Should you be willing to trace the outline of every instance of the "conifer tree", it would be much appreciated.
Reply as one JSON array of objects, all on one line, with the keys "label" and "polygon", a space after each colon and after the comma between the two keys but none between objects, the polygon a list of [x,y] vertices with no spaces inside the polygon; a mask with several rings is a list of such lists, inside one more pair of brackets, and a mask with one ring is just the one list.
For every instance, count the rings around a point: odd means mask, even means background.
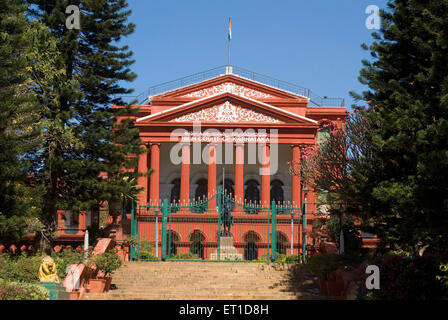
[{"label": "conifer tree", "polygon": [[[44,109],[43,117],[47,122],[45,146],[37,161],[38,165],[36,172],[45,188],[42,222],[47,226],[55,226],[56,213],[57,209],[68,209],[73,210],[88,209],[105,200],[120,200],[120,195],[134,188],[126,181],[136,181],[128,178],[136,176],[135,170],[137,158],[128,155],[141,153],[137,129],[133,128],[130,119],[116,121],[118,116],[132,114],[136,111],[128,107],[113,109],[112,105],[125,105],[120,96],[132,91],[121,86],[123,81],[131,81],[137,76],[130,69],[132,52],[126,47],[118,44],[123,37],[133,33],[134,25],[126,21],[130,14],[125,0],[88,0],[78,1],[56,0],[29,0],[32,5],[30,13],[49,28],[53,37],[56,41],[56,54],[48,68],[53,68],[60,76],[49,79],[45,85],[39,86],[39,97]],[[65,12],[68,5],[77,5],[81,11],[80,29],[67,29],[66,23],[67,16]],[[52,249],[50,231],[46,236],[39,239],[39,249],[45,252]],[[44,79],[46,74],[40,74]]]},{"label": "conifer tree", "polygon": [[38,112],[35,108],[34,100],[29,91],[30,70],[31,68],[27,56],[31,49],[29,33],[29,24],[25,14],[27,7],[23,0],[2,0],[0,4],[0,238],[4,245],[18,240],[24,235],[26,228],[26,220],[34,215],[38,214],[39,202],[39,197],[35,194],[38,189],[29,187],[27,173],[31,164],[27,154],[35,150],[39,144],[40,129]]},{"label": "conifer tree", "polygon": [[364,61],[359,80],[370,88],[361,95],[352,94],[357,98],[369,102],[374,112],[367,113],[375,127],[369,132],[372,143],[374,163],[357,172],[363,182],[357,184],[355,189],[363,204],[362,212],[367,221],[373,222],[375,226],[373,230],[385,243],[421,255],[425,249],[442,250],[448,245],[448,154],[448,2],[435,0],[397,0],[388,2],[388,8],[382,11],[382,26],[380,31],[373,34],[375,41],[369,46],[363,45],[363,49],[370,50],[372,61]]}]

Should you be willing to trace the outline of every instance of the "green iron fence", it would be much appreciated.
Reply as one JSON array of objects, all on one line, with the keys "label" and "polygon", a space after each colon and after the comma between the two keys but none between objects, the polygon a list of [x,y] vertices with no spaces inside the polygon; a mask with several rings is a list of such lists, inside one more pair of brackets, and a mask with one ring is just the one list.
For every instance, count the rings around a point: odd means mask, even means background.
[{"label": "green iron fence", "polygon": [[277,261],[306,262],[306,231],[300,236],[300,223],[306,228],[306,217],[305,202],[302,209],[283,204],[272,202],[270,208],[254,203],[240,203],[218,188],[218,192],[208,199],[194,202],[187,206],[183,206],[178,203],[169,203],[165,199],[161,204],[142,206],[133,209],[132,216],[131,232],[137,241],[137,246],[131,249],[131,260],[186,260],[260,262]]}]

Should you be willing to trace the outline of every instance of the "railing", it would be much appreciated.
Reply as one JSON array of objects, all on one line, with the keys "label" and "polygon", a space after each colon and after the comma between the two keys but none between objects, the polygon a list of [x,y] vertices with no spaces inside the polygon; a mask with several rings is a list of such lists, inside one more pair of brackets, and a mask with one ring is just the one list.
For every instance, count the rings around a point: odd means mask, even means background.
[{"label": "railing", "polygon": [[[321,97],[309,89],[295,84],[280,80],[236,66],[232,66],[232,74],[266,85],[297,95],[305,97],[309,99],[311,104],[315,106],[327,106],[344,107],[344,98],[337,98]],[[203,81],[217,77],[226,73],[226,68],[229,66],[224,65],[222,66],[167,82],[156,85],[149,88],[137,96],[127,96],[121,97],[128,103],[133,100],[139,101],[139,105],[147,102],[149,97],[162,94],[174,90]]]}]

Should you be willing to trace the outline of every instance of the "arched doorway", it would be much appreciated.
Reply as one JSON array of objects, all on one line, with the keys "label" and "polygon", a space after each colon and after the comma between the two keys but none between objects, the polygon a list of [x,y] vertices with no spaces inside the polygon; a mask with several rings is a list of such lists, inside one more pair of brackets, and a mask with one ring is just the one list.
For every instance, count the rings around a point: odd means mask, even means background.
[{"label": "arched doorway", "polygon": [[288,244],[288,240],[286,236],[283,232],[279,232],[278,230],[277,235],[277,251],[275,251],[279,254],[282,254],[286,255]]},{"label": "arched doorway", "polygon": [[[229,198],[233,199],[234,197],[234,184],[233,180],[229,179],[225,179],[224,184],[224,192],[227,196]],[[234,210],[234,202],[229,200],[230,201],[226,200],[227,201],[223,202],[223,205],[226,205],[228,210],[231,212]],[[222,179],[221,182],[220,186],[222,186]]]},{"label": "arched doorway", "polygon": [[[229,179],[225,179],[224,184],[224,190],[225,194],[234,196],[234,184],[233,180]],[[222,179],[221,182],[220,186],[222,186]]]},{"label": "arched doorway", "polygon": [[[260,200],[259,183],[255,180],[251,179],[246,182],[245,187],[246,185],[244,196],[245,201],[249,204],[252,203],[253,205],[258,204]],[[244,211],[248,214],[257,214],[258,210],[245,207]]]},{"label": "arched doorway", "polygon": [[204,246],[203,242],[206,240],[205,237],[201,231],[197,230],[195,230],[190,236],[190,243],[191,241],[190,250],[191,254],[195,254],[201,258],[204,259]]},{"label": "arched doorway", "polygon": [[169,232],[167,235],[167,243],[168,253],[168,257],[171,257],[177,254],[177,242],[179,241],[179,237],[176,232],[170,231]]},{"label": "arched doorway", "polygon": [[[180,186],[181,182],[180,178],[176,178],[171,182],[172,186],[170,196],[170,202],[171,204],[176,203],[178,203],[180,199]],[[175,207],[171,207],[171,212],[177,212],[179,208]]]},{"label": "arched doorway", "polygon": [[195,200],[200,202],[207,198],[208,196],[208,180],[203,178],[204,179],[200,179],[196,182],[197,186],[196,190],[195,191]]},{"label": "arched doorway", "polygon": [[244,259],[249,261],[252,260],[257,260],[258,258],[258,248],[257,244],[260,240],[260,238],[257,233],[253,231],[250,231],[245,235],[244,240],[246,244],[244,248]]},{"label": "arched doorway", "polygon": [[207,209],[207,203],[205,203],[205,202],[208,197],[208,180],[203,178],[196,181],[197,187],[195,191],[195,196],[193,204],[190,205],[190,211],[193,213],[202,213],[206,211]]}]

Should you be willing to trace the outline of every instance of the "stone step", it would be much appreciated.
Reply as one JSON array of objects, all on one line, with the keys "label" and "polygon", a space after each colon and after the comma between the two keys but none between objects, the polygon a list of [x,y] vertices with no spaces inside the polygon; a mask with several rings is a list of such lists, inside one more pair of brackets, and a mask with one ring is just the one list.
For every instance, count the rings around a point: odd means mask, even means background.
[{"label": "stone step", "polygon": [[95,300],[118,300],[125,299],[148,300],[252,300],[276,300],[315,299],[305,288],[317,288],[317,282],[302,266],[282,264],[219,262],[173,262],[133,262],[127,263],[114,273],[112,283],[114,289],[102,294],[95,294],[87,293],[84,299]]}]

